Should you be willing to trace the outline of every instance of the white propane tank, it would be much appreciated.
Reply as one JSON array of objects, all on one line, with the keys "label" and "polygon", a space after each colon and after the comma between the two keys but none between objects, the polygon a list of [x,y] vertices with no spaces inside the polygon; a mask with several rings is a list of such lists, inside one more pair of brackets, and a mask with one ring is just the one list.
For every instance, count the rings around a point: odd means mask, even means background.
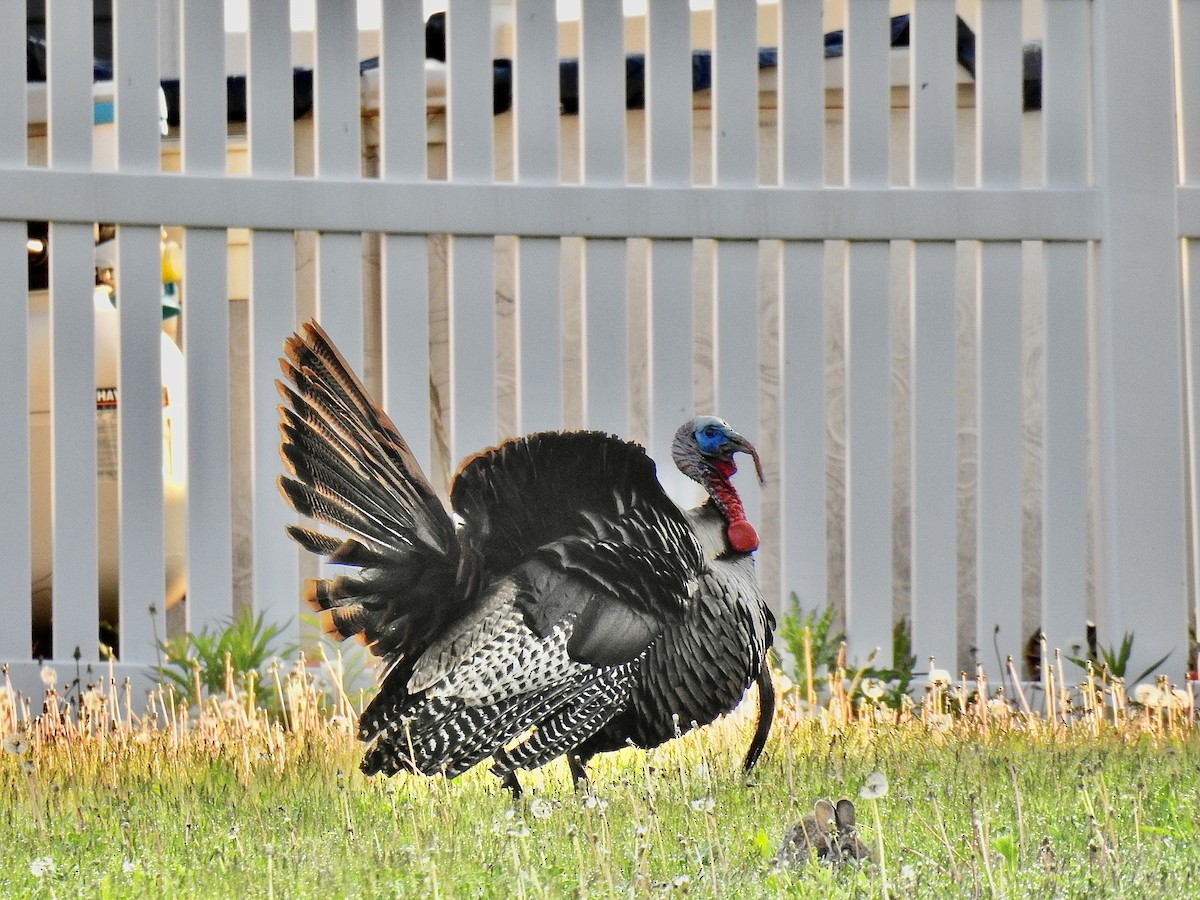
[{"label": "white propane tank", "polygon": [[[28,324],[32,570],[32,596],[35,633],[50,624],[52,581],[51,527],[50,358],[48,291],[30,291]],[[118,569],[118,486],[116,385],[119,361],[118,313],[104,289],[94,292],[97,476],[100,619],[114,625],[117,621]],[[164,610],[178,603],[185,593],[186,403],[183,353],[166,334],[161,334],[161,375],[163,399],[163,484],[165,559]]]}]

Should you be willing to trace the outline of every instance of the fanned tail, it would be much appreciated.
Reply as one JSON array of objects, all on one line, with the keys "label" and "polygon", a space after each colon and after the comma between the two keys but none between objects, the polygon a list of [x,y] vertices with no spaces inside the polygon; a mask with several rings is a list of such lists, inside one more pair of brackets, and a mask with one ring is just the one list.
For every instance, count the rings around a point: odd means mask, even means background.
[{"label": "fanned tail", "polygon": [[284,405],[280,406],[281,455],[291,475],[278,479],[282,495],[297,513],[347,533],[349,538],[335,537],[304,526],[289,526],[288,534],[308,551],[326,557],[329,562],[357,569],[355,573],[308,583],[305,598],[326,616],[328,630],[339,637],[359,636],[388,661],[415,655],[453,612],[460,549],[453,524],[403,436],[373,400],[321,327],[310,321],[284,343],[285,358],[280,360],[283,379],[276,383]]}]

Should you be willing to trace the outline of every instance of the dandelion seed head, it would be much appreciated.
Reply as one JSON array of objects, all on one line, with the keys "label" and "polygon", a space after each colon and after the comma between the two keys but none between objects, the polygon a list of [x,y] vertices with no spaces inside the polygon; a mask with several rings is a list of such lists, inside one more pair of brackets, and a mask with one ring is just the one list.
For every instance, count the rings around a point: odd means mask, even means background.
[{"label": "dandelion seed head", "polygon": [[23,755],[29,748],[29,741],[23,734],[17,733],[13,733],[6,736],[3,740],[2,746],[5,753],[16,756]]},{"label": "dandelion seed head", "polygon": [[90,715],[99,715],[103,710],[106,703],[106,698],[103,692],[93,687],[92,687],[83,692],[80,698],[81,707],[84,712]]},{"label": "dandelion seed head", "polygon": [[703,797],[691,801],[690,805],[692,810],[701,813],[709,813],[714,809],[715,805],[714,799],[710,797]]},{"label": "dandelion seed head", "polygon": [[536,819],[544,819],[550,816],[552,809],[550,802],[542,798],[536,798],[531,801],[529,809],[532,816]]},{"label": "dandelion seed head", "polygon": [[928,676],[928,683],[935,687],[947,687],[953,682],[949,671],[941,668],[934,668],[929,671]]},{"label": "dandelion seed head", "polygon": [[889,786],[886,776],[880,772],[872,772],[866,779],[862,787],[859,791],[859,796],[864,799],[875,800],[882,798],[887,794]]},{"label": "dandelion seed head", "polygon": [[41,856],[33,859],[30,863],[30,872],[36,878],[42,878],[48,875],[53,875],[56,870],[55,862],[51,856]]},{"label": "dandelion seed head", "polygon": [[40,670],[40,677],[45,687],[51,689],[56,686],[58,678],[56,670],[50,666],[43,665]]},{"label": "dandelion seed head", "polygon": [[874,701],[881,699],[885,692],[887,686],[880,679],[874,678],[865,678],[862,682],[861,687],[863,694],[870,699]]}]

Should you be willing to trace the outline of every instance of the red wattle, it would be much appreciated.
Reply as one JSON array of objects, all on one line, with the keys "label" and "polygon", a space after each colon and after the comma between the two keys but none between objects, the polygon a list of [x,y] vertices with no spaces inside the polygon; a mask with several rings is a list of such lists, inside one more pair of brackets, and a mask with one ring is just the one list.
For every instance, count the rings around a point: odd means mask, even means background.
[{"label": "red wattle", "polygon": [[759,548],[759,539],[755,529],[747,520],[741,520],[730,523],[727,529],[727,538],[731,547],[736,551],[742,553],[749,553]]}]

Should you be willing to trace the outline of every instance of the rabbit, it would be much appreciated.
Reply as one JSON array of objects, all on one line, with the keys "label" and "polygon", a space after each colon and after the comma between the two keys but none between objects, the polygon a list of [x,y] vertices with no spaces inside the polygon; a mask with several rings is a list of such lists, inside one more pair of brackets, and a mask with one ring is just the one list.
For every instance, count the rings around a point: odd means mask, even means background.
[{"label": "rabbit", "polygon": [[800,822],[792,826],[786,833],[776,859],[777,865],[805,863],[814,849],[819,860],[827,860],[834,864],[851,860],[858,861],[870,859],[870,851],[862,841],[855,828],[855,812],[853,803],[847,799],[839,800],[836,806],[828,800],[822,798],[815,803],[813,814],[804,816]]}]

